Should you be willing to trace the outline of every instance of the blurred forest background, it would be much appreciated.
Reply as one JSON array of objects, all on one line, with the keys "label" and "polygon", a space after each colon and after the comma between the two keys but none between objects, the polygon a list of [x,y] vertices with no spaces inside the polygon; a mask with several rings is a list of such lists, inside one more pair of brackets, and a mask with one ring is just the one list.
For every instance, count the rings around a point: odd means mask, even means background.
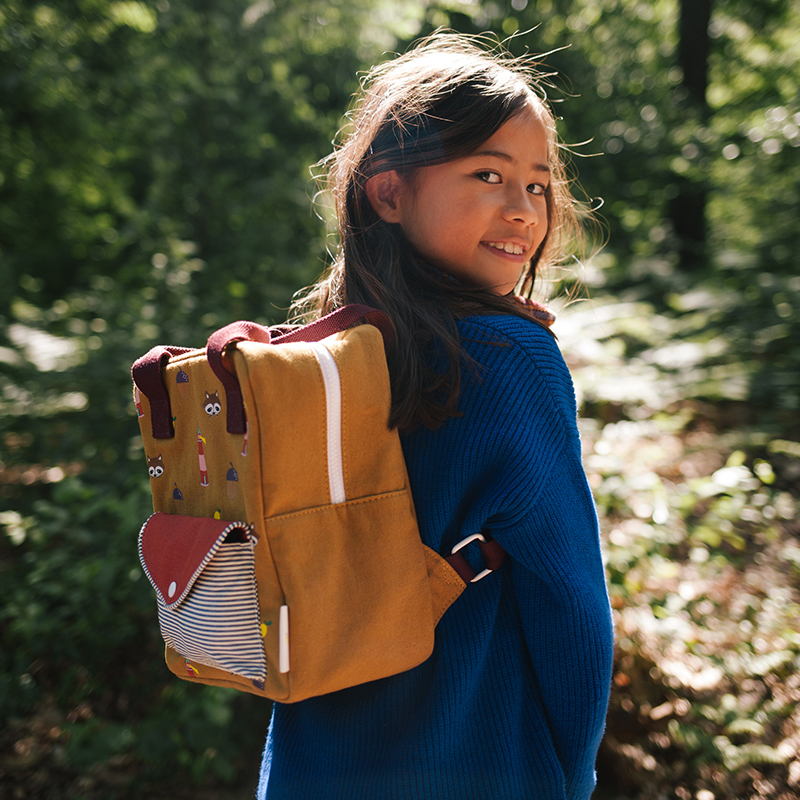
[{"label": "blurred forest background", "polygon": [[237,318],[280,323],[293,293],[321,272],[333,243],[311,207],[309,166],[328,153],[360,70],[440,26],[507,37],[512,52],[551,52],[545,62],[560,73],[552,93],[567,143],[586,142],[573,160],[586,198],[602,198],[608,245],[595,257],[552,282],[558,334],[575,376],[582,412],[587,469],[599,504],[618,635],[613,699],[599,765],[600,799],[788,800],[800,795],[800,424],[800,274],[795,264],[800,243],[800,1],[792,0],[5,0],[0,9],[0,745],[0,795],[5,798],[246,798],[253,792],[270,705],[261,699],[175,681],[163,667],[153,592],[138,566],[136,533],[152,507],[130,390],[129,364],[156,343],[202,346],[213,329]]}]

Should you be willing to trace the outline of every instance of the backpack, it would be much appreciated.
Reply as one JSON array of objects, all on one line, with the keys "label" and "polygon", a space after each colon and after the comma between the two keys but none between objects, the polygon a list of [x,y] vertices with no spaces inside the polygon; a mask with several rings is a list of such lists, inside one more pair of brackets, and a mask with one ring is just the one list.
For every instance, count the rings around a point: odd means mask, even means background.
[{"label": "backpack", "polygon": [[[155,513],[142,526],[139,538],[139,560],[156,593],[159,621],[169,669],[179,677],[199,683],[229,687],[289,703],[402,672],[420,664],[432,654],[435,626],[469,581],[482,578],[502,563],[503,551],[478,531],[443,558],[421,542],[398,433],[388,428],[391,395],[384,348],[392,341],[393,327],[385,314],[363,306],[346,306],[307,326],[265,328],[249,322],[235,322],[212,334],[205,350],[157,346],[133,364],[134,394],[149,472]],[[475,541],[483,551],[486,569],[477,576],[459,549]]]}]

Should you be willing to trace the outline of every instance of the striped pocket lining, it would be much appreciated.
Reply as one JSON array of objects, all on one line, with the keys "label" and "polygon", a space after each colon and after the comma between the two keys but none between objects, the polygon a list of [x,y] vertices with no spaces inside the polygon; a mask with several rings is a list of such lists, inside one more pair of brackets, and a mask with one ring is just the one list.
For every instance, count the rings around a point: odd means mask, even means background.
[{"label": "striped pocket lining", "polygon": [[234,523],[225,527],[210,547],[176,600],[168,604],[142,557],[143,566],[157,593],[159,625],[166,644],[191,661],[239,675],[263,683],[267,671],[255,574],[254,539],[243,535],[243,523]]}]

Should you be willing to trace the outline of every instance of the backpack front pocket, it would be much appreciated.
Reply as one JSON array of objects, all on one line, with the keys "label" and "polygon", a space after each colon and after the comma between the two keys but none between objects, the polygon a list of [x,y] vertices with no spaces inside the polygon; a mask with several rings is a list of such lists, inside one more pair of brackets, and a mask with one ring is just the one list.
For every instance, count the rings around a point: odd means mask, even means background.
[{"label": "backpack front pocket", "polygon": [[267,675],[255,574],[254,546],[256,541],[250,526],[245,523],[158,513],[152,515],[141,529],[139,540],[139,550],[142,566],[157,594],[159,623],[165,643],[188,660],[219,669],[262,683]]}]

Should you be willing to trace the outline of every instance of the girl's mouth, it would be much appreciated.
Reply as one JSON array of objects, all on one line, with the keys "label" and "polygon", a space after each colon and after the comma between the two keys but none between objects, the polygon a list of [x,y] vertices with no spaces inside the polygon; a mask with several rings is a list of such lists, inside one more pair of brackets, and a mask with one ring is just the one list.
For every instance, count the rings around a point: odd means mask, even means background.
[{"label": "girl's mouth", "polygon": [[526,248],[521,245],[508,242],[483,242],[483,244],[491,248],[502,251],[508,254],[521,255],[524,253]]}]

